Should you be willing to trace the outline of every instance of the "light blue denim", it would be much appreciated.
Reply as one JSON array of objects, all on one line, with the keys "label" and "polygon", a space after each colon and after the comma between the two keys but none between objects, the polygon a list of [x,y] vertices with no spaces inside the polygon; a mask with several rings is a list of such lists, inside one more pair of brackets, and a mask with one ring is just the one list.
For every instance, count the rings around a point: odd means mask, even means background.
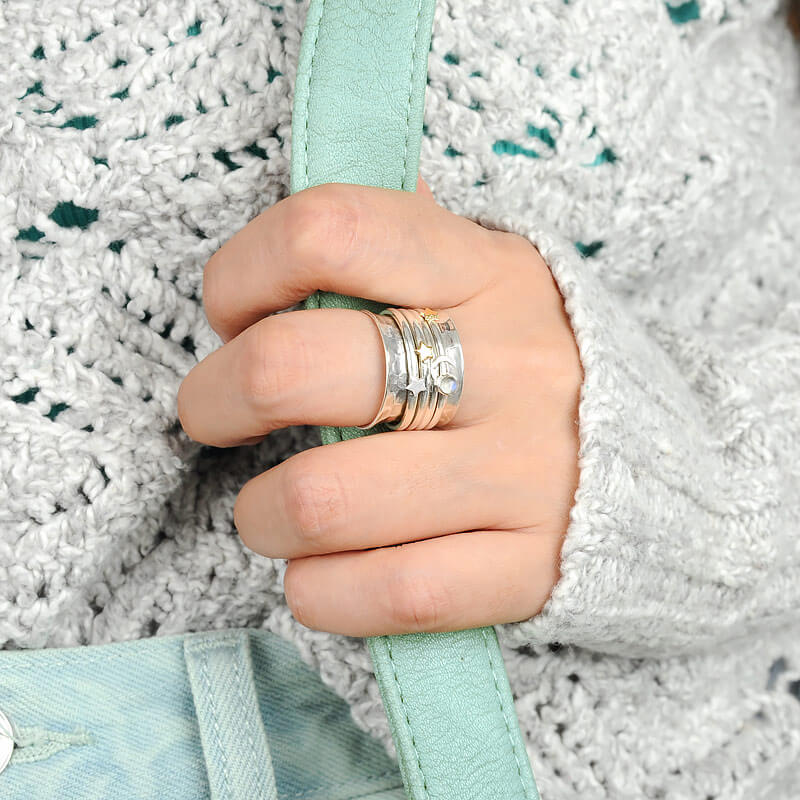
[{"label": "light blue denim", "polygon": [[10,763],[0,775],[0,799],[7,800],[263,800],[406,800],[399,768],[378,742],[355,726],[348,706],[305,664],[292,644],[268,631],[235,629],[85,647],[0,651],[0,708],[10,720],[16,744]]}]

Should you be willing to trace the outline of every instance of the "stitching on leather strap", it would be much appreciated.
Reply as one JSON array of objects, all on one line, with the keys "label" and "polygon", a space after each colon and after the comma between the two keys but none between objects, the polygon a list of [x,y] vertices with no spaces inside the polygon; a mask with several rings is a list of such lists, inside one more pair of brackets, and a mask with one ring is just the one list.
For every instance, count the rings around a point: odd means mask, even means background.
[{"label": "stitching on leather strap", "polygon": [[[417,9],[413,39],[413,46],[410,67],[406,122],[406,131],[404,141],[403,166],[400,187],[405,187],[407,179],[409,142],[410,136],[410,114],[413,91],[413,79],[416,65],[419,58],[419,43],[418,34],[423,0],[417,0]],[[411,740],[419,771],[422,780],[426,798],[430,799],[426,778],[421,762],[408,712],[408,708],[404,699],[392,653],[391,636],[386,636],[387,650],[392,669],[394,682],[397,688]],[[320,2],[320,14],[312,46],[312,51],[309,64],[305,116],[304,170],[306,187],[310,184],[308,172],[308,128],[311,79],[313,71],[314,60],[320,28],[322,27],[325,9],[324,0]],[[341,441],[342,431],[340,426],[331,426],[337,438]]]},{"label": "stitching on leather strap", "polygon": [[[310,89],[317,44],[319,33],[323,23],[325,4],[324,0],[321,0],[320,7],[320,14],[316,26],[309,65],[306,96],[305,119],[305,133],[304,150],[303,169],[305,176],[305,185],[307,188],[310,184],[308,170],[308,147],[309,135],[308,131],[309,113],[309,108],[311,93]],[[332,437],[333,441],[343,441],[343,436],[341,427],[333,426],[322,426]],[[315,300],[315,307],[318,308],[322,307],[321,298],[321,294],[318,289],[314,294]]]},{"label": "stitching on leather strap", "polygon": [[418,50],[419,46],[418,34],[422,5],[422,0],[417,0],[417,10],[413,40],[413,47],[409,83],[406,124],[406,133],[404,146],[403,171],[401,181],[401,188],[405,186],[408,177],[407,172],[407,163],[408,149],[410,134],[410,110],[413,91],[413,77],[415,69],[419,56]]},{"label": "stitching on leather strap", "polygon": [[324,0],[322,0],[320,6],[320,16],[317,24],[312,47],[312,53],[309,65],[306,98],[305,121],[304,166],[305,180],[305,185],[309,186],[308,165],[308,140],[309,136],[308,131],[309,110],[310,94],[311,78],[313,71],[314,58],[316,54],[316,49],[319,33],[322,23],[325,7]]},{"label": "stitching on leather strap", "polygon": [[522,776],[522,772],[519,757],[510,728],[506,709],[503,703],[502,696],[498,686],[494,660],[493,660],[489,647],[486,629],[485,627],[481,629],[482,638],[485,646],[493,677],[495,689],[511,747],[512,752],[516,761],[518,774],[520,779],[520,783],[526,798],[530,796],[527,791]]},{"label": "stitching on leather strap", "polygon": [[392,665],[393,675],[394,679],[403,708],[415,755],[416,755],[419,772],[422,778],[426,798],[430,797],[428,792],[427,781],[421,763],[419,753],[416,746],[413,730],[408,714],[407,707],[404,700],[398,677],[392,655],[391,642],[391,635],[385,637],[387,644],[389,659]]}]

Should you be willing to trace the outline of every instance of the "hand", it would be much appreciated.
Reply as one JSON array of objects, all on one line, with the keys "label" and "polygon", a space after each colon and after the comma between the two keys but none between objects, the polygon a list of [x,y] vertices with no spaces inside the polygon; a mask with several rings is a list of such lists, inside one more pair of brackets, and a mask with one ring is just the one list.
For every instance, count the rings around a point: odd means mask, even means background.
[{"label": "hand", "polygon": [[289,560],[283,582],[287,602],[295,618],[307,627],[353,636],[458,630],[527,619],[540,611],[559,577],[560,552],[578,479],[577,407],[583,375],[578,350],[556,283],[535,247],[521,235],[489,229],[439,206],[421,178],[415,193],[349,184],[322,184],[285,197],[248,224],[211,257],[204,271],[203,301],[208,320],[225,344],[194,367],[181,384],[177,399],[179,420],[189,437],[218,448],[258,442],[273,430],[292,425],[365,426],[377,411],[384,385],[383,351],[377,329],[367,316],[353,309],[300,309],[274,315],[320,289],[406,307],[429,307],[450,314],[459,332],[465,360],[463,393],[455,418],[444,428],[381,432],[301,451],[245,483],[236,500],[233,520],[244,543],[259,554]]}]

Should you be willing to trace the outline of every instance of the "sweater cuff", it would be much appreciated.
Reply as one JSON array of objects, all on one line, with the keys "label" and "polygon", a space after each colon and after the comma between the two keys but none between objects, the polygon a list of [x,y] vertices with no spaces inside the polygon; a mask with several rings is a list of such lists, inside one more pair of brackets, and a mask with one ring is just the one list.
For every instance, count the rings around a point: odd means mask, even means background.
[{"label": "sweater cuff", "polygon": [[703,406],[686,377],[620,298],[607,288],[572,244],[550,229],[529,228],[509,217],[494,218],[473,218],[486,227],[522,234],[537,248],[558,284],[576,339],[584,372],[579,405],[579,480],[561,553],[560,577],[540,613],[527,620],[496,625],[499,639],[509,646],[550,643],[573,644],[598,651],[629,656],[665,655],[699,649],[717,639],[744,633],[748,622],[758,624],[758,602],[771,603],[763,589],[764,565],[776,556],[768,539],[733,537],[724,512],[713,509],[714,499],[729,492],[720,458],[721,443],[709,429]]}]

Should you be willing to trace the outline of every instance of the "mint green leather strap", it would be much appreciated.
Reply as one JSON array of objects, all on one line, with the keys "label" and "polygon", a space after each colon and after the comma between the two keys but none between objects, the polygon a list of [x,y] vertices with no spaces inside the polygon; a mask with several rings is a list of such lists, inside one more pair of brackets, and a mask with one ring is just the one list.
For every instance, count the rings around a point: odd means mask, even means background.
[{"label": "mint green leather strap", "polygon": [[[322,183],[337,182],[416,191],[424,100],[435,0],[310,0],[300,51],[295,87],[292,126],[291,193]],[[369,637],[368,644],[395,743],[406,792],[411,800],[539,800],[514,707],[513,700],[495,630],[492,626],[456,632]],[[368,308],[378,312],[386,306],[369,300],[327,292],[316,292],[305,302],[305,308]],[[370,430],[320,426],[323,444],[387,430],[381,424]]]}]

